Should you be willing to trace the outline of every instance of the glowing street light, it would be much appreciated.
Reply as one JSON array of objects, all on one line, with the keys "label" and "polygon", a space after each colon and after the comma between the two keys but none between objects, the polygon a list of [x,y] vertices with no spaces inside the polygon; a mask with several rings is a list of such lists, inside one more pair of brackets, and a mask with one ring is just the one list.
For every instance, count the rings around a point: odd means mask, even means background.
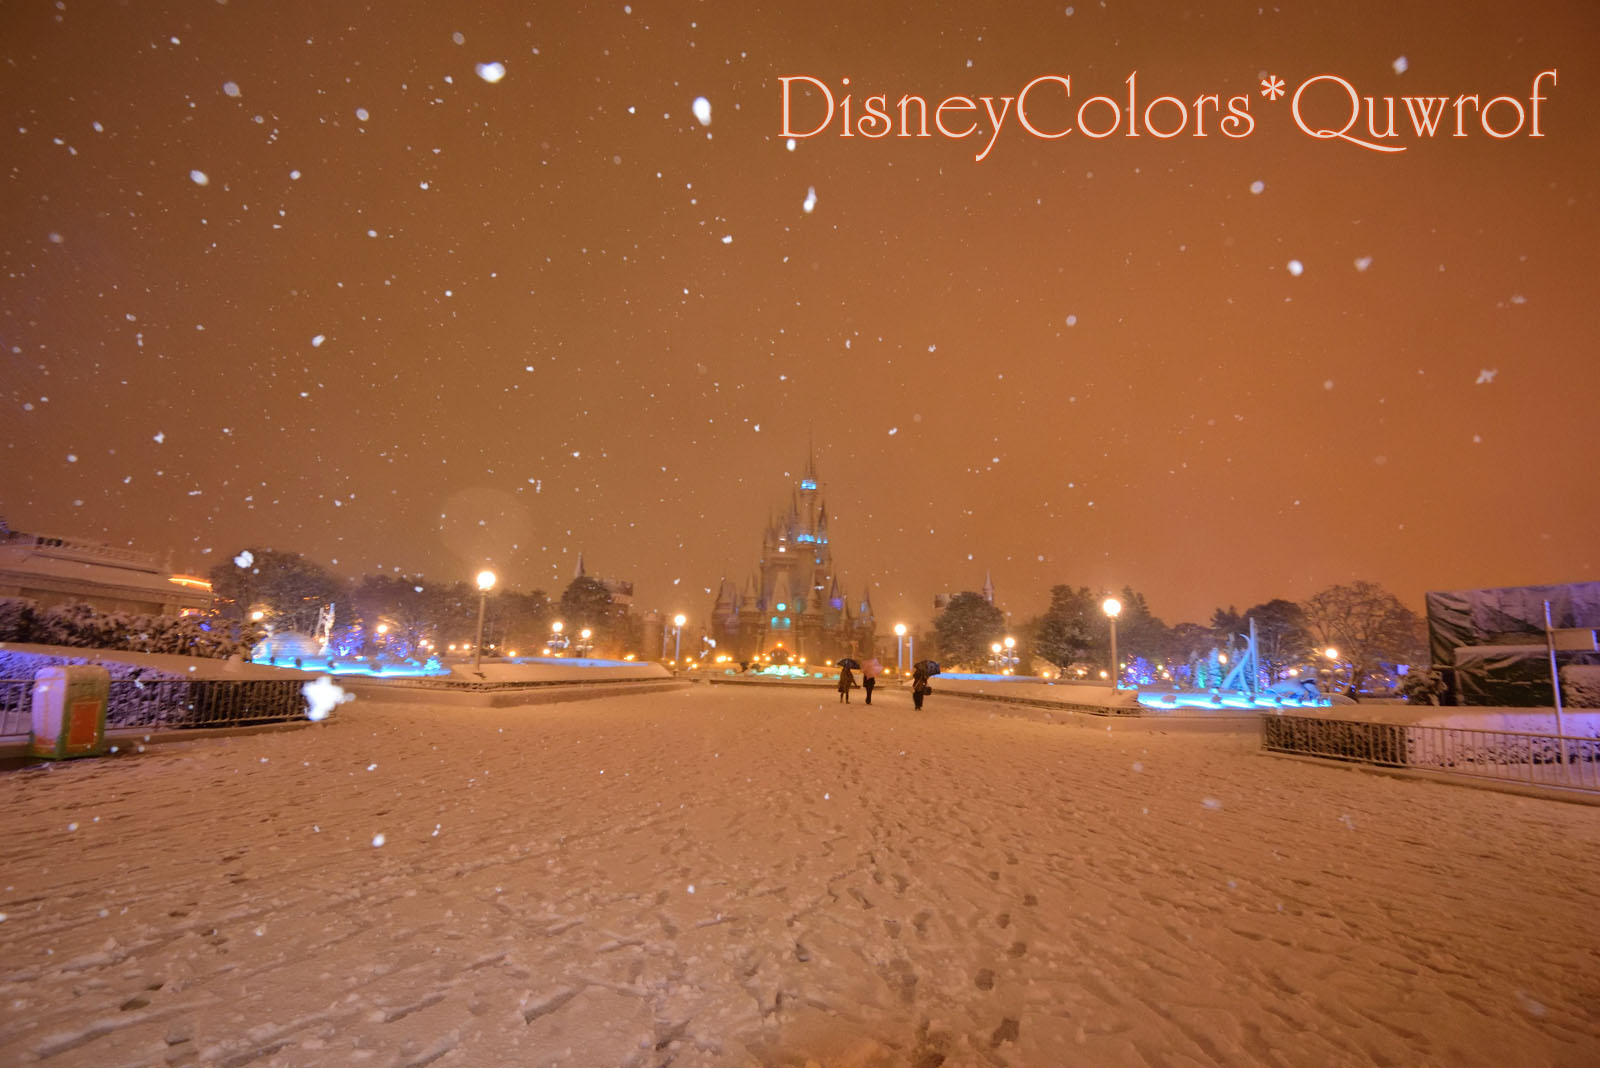
[{"label": "glowing street light", "polygon": [[481,655],[487,595],[496,583],[496,576],[493,571],[485,569],[479,572],[476,578],[477,585],[480,590],[480,610],[478,615],[477,636],[474,648],[475,653],[474,672],[481,675]]},{"label": "glowing street light", "polygon": [[1102,605],[1102,609],[1108,618],[1110,627],[1110,645],[1112,689],[1114,693],[1119,686],[1120,676],[1118,665],[1116,623],[1122,609],[1121,602],[1113,597],[1107,597]]},{"label": "glowing street light", "polygon": [[674,652],[673,663],[675,668],[680,657],[681,649],[681,631],[687,620],[684,614],[680,613],[673,616],[674,630]]},{"label": "glowing street light", "polygon": [[578,644],[578,654],[581,656],[587,656],[591,646],[590,641],[593,631],[587,627],[580,630],[580,640]]}]

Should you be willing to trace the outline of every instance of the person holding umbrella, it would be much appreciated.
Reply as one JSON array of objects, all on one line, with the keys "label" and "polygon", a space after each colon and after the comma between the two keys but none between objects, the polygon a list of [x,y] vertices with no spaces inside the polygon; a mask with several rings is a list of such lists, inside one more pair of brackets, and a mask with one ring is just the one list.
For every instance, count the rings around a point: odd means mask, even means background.
[{"label": "person holding umbrella", "polygon": [[865,698],[865,704],[872,705],[872,696],[877,677],[883,671],[883,664],[874,656],[868,660],[861,668]]},{"label": "person holding umbrella", "polygon": [[837,662],[840,669],[838,685],[841,703],[850,703],[849,691],[857,686],[852,670],[861,667],[857,660],[846,658]]},{"label": "person holding umbrella", "polygon": [[915,710],[922,710],[924,697],[933,691],[928,681],[931,676],[939,673],[940,669],[938,664],[930,660],[925,660],[914,663],[912,694]]}]

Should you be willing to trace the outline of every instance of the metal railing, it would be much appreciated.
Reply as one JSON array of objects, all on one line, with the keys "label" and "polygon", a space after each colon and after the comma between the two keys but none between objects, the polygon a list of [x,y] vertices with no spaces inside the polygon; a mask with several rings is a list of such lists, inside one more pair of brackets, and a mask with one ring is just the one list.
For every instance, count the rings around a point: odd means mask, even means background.
[{"label": "metal railing", "polygon": [[1396,767],[1400,767],[1505,783],[1600,792],[1600,739],[1440,726],[1379,723],[1272,714],[1261,716],[1263,750]]},{"label": "metal railing", "polygon": [[[212,680],[198,679],[144,680],[114,679],[110,681],[107,715],[107,729],[128,728],[182,729],[242,726],[297,720],[305,716],[308,704],[301,690],[304,681],[295,679],[255,680]],[[0,680],[0,736],[26,736],[31,732],[33,680]]]}]

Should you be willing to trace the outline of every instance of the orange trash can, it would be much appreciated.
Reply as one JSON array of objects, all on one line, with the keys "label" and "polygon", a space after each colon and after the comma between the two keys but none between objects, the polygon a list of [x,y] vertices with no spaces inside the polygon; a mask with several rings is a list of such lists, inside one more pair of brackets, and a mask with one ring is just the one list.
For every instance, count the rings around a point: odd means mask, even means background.
[{"label": "orange trash can", "polygon": [[104,754],[107,748],[105,730],[109,692],[109,673],[105,667],[91,665],[41,668],[36,672],[32,704],[32,732],[29,749],[29,756],[50,759],[63,759]]}]

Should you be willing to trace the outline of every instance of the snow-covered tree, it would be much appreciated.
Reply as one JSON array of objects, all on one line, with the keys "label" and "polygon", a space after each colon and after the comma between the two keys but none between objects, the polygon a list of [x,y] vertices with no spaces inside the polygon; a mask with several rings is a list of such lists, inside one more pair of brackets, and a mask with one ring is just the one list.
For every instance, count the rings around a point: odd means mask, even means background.
[{"label": "snow-covered tree", "polygon": [[1090,588],[1056,584],[1050,591],[1050,603],[1043,615],[1034,621],[1032,629],[1032,652],[1062,671],[1086,658],[1099,642],[1098,630],[1104,630],[1103,620],[1095,620],[1100,609]]},{"label": "snow-covered tree", "polygon": [[966,591],[952,597],[945,608],[933,621],[941,656],[953,662],[975,667],[983,665],[990,654],[990,645],[1004,637],[1005,620],[1002,612],[978,593]]},{"label": "snow-covered tree", "polygon": [[258,549],[249,549],[211,569],[209,574],[213,591],[229,618],[247,621],[256,608],[264,609],[275,630],[308,633],[315,629],[319,613],[324,605],[337,602],[344,591],[340,581],[319,565],[297,553]]}]

